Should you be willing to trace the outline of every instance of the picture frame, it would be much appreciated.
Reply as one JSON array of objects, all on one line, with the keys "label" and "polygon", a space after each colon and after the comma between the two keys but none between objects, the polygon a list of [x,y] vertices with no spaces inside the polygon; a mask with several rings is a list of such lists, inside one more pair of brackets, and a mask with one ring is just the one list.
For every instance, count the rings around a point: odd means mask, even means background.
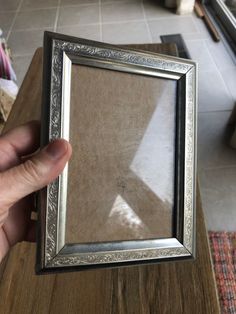
[{"label": "picture frame", "polygon": [[[82,270],[100,267],[109,267],[189,259],[195,257],[195,220],[196,158],[197,66],[193,61],[152,53],[145,52],[45,31],[44,42],[43,92],[41,147],[58,138],[63,138],[71,142],[73,150],[73,157],[60,176],[39,193],[38,202],[38,230],[36,272],[39,274],[47,272]],[[107,224],[107,215],[111,216],[111,211],[103,212],[103,205],[110,206],[106,203],[111,191],[110,186],[115,186],[115,192],[120,191],[115,199],[116,209],[125,204],[127,210],[133,210],[128,205],[133,204],[146,223],[145,227],[140,221],[135,227],[137,232],[133,232],[133,224],[124,229],[122,224],[116,225],[120,218],[116,212],[111,223]],[[165,188],[171,200],[163,211],[158,212],[158,202],[153,204],[158,213],[138,211],[143,194],[148,209],[149,197],[155,200],[155,188],[147,188],[152,180],[158,187],[162,185],[166,176],[169,176]],[[149,135],[154,141],[146,145],[144,140],[154,115],[152,111],[160,96],[164,105],[160,108],[172,108],[158,119],[163,134],[168,134],[169,145],[165,143],[155,130]],[[159,173],[161,180],[152,175],[150,180],[142,179],[134,182],[134,171],[139,172],[135,177],[142,176],[142,168],[153,173],[162,163],[163,156],[162,151],[167,147],[172,148]],[[136,185],[127,192],[127,185],[132,183]],[[133,159],[127,157],[128,152],[132,154],[137,150]],[[167,122],[164,117],[171,117],[170,128]],[[93,181],[91,189],[87,183],[90,177]],[[111,126],[118,126],[118,136]],[[148,162],[139,161],[145,155]],[[152,168],[148,165],[158,159],[158,165],[154,162]],[[121,195],[129,200],[126,204]],[[171,166],[174,170],[167,175]],[[125,176],[123,169],[124,163],[126,168]],[[97,172],[90,172],[91,167]],[[81,185],[86,187],[79,191]],[[82,210],[86,204],[87,210]],[[154,231],[157,222],[157,232]]]}]

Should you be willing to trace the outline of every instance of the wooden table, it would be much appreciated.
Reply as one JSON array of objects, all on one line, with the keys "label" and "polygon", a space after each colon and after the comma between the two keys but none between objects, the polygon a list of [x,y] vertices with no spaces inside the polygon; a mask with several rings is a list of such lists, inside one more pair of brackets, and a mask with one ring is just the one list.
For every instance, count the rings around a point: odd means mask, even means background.
[{"label": "wooden table", "polygon": [[[198,192],[197,203],[197,256],[195,261],[183,261],[144,266],[127,267],[118,269],[109,269],[70,273],[36,276],[34,271],[35,259],[35,244],[23,243],[16,245],[2,263],[0,269],[0,313],[15,313],[19,314],[36,313],[42,314],[51,313],[61,313],[104,314],[108,313],[147,314],[164,313],[177,314],[189,313],[206,314],[220,314],[212,265],[210,255],[208,239],[200,199]],[[12,110],[5,129],[5,131],[21,123],[34,119],[40,119],[41,90],[42,49],[38,49],[35,54]],[[170,49],[165,46],[156,45],[151,47],[157,52],[170,53]]]}]

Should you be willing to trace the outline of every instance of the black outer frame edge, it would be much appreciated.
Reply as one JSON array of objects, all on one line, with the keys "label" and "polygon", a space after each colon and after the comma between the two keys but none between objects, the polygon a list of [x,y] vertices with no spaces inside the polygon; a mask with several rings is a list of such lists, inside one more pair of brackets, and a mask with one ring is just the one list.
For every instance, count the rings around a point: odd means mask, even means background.
[{"label": "black outer frame edge", "polygon": [[[44,32],[43,55],[43,61],[42,90],[41,117],[40,143],[40,148],[42,148],[49,143],[49,131],[50,109],[50,84],[51,62],[52,38],[52,34],[48,31]],[[37,204],[36,204],[38,216],[36,235],[36,263],[35,268],[36,274],[40,273],[44,268],[42,260],[44,253],[44,249],[45,235],[42,229],[43,224],[45,221],[45,215],[46,205],[44,200],[46,193],[46,187],[37,193]]]},{"label": "black outer frame edge", "polygon": [[[50,38],[50,41],[54,40],[52,39],[64,41],[66,40],[73,43],[77,43],[79,42],[87,45],[96,44],[96,47],[101,48],[112,48],[116,50],[122,51],[137,52],[141,55],[147,55],[145,56],[152,55],[158,55],[165,56],[165,55],[164,55],[160,53],[155,53],[150,51],[135,49],[137,48],[126,47],[130,45],[126,44],[122,45],[121,44],[117,45],[94,40],[86,39],[85,38],[72,36],[49,31],[45,31],[44,34],[44,43],[45,41],[45,37]],[[193,64],[192,60],[187,59],[178,57],[179,56],[166,55],[167,58],[174,61],[182,59],[182,61],[191,65]]]},{"label": "black outer frame edge", "polygon": [[186,77],[184,74],[177,82],[177,99],[176,122],[176,139],[175,162],[175,189],[174,196],[175,194],[174,204],[176,204],[174,211],[174,217],[173,222],[174,226],[174,235],[180,243],[183,243],[184,214],[184,172],[185,150],[185,117],[186,99],[185,95],[186,85]]},{"label": "black outer frame edge", "polygon": [[42,147],[48,144],[49,138],[49,132],[50,110],[50,82],[51,64],[52,42],[52,34],[49,32],[45,32],[44,35],[43,57],[43,74],[42,78],[43,80],[42,84],[43,88],[42,95],[42,106],[41,117],[42,121],[41,130],[41,147]]},{"label": "black outer frame edge", "polygon": [[136,266],[145,266],[157,264],[156,265],[163,263],[163,262],[168,263],[177,263],[183,261],[188,261],[190,262],[194,260],[193,255],[188,255],[190,256],[184,256],[176,257],[173,261],[173,258],[169,257],[171,258],[155,259],[150,260],[134,261],[122,262],[102,264],[88,265],[82,265],[84,266],[79,265],[64,267],[47,267],[36,269],[36,274],[39,275],[43,275],[61,273],[61,272],[65,273],[83,271],[90,271],[99,270],[113,269],[129,267]]}]

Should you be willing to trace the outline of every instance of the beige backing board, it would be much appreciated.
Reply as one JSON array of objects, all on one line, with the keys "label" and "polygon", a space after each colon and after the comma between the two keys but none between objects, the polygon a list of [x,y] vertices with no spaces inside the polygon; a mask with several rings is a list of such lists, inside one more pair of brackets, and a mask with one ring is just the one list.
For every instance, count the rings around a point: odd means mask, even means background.
[{"label": "beige backing board", "polygon": [[67,207],[66,218],[66,243],[82,243],[130,240],[169,237],[173,236],[172,228],[174,196],[174,168],[175,136],[176,82],[168,79],[128,73],[73,64],[71,81],[70,122],[70,139],[73,149],[73,155],[68,168]]}]

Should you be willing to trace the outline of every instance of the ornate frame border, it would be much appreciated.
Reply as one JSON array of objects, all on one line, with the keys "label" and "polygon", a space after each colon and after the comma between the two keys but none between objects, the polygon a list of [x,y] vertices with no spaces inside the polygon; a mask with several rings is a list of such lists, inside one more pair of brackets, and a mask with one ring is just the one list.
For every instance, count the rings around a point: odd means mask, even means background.
[{"label": "ornate frame border", "polygon": [[[152,261],[170,260],[182,258],[193,258],[195,250],[195,191],[196,169],[196,102],[197,66],[195,62],[177,58],[125,49],[115,46],[76,38],[49,32],[45,32],[44,39],[44,58],[42,122],[42,147],[51,140],[61,137],[69,140],[70,76],[72,63],[84,64],[91,66],[172,79],[178,81],[178,101],[181,106],[180,118],[177,126],[183,137],[179,139],[177,157],[181,154],[183,159],[179,158],[177,184],[178,202],[176,224],[176,237],[172,238],[151,240],[148,247],[143,246],[144,240],[138,249],[129,241],[120,242],[111,247],[111,243],[102,243],[98,251],[94,250],[94,245],[90,246],[92,250],[85,253],[79,249],[84,246],[76,244],[70,245],[65,244],[65,223],[67,184],[67,166],[59,177],[45,189],[40,192],[39,203],[39,219],[36,272],[40,273],[61,269],[65,270],[74,267],[81,269],[97,266],[110,266]],[[127,250],[127,242],[132,244]]]}]

